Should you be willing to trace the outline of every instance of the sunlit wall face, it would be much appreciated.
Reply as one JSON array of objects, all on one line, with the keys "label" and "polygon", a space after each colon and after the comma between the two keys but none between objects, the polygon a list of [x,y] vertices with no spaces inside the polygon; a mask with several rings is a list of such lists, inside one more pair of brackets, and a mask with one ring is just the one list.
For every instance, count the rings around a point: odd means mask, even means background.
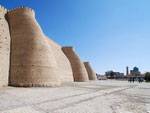
[{"label": "sunlit wall face", "polygon": [[150,14],[149,16],[150,8],[149,6],[150,2],[149,0],[140,1],[142,0],[81,0],[77,0],[73,1],[67,0],[56,0],[54,1],[50,0],[46,0],[39,2],[35,0],[29,0],[31,1],[24,0],[20,1],[18,0],[10,2],[9,0],[1,0],[0,3],[2,5],[9,9],[23,5],[23,6],[27,6],[36,10],[37,18],[45,33],[54,40],[62,45],[69,45],[74,46],[76,50],[79,54],[81,56],[82,60],[86,60],[90,61],[92,66],[93,66],[97,73],[103,73],[108,70],[111,70],[125,72],[126,68],[124,67],[129,66],[129,68],[133,68],[135,66],[139,67],[142,72],[148,71],[150,68],[150,60],[149,62],[150,54],[149,49],[150,35],[149,31],[150,27]]}]

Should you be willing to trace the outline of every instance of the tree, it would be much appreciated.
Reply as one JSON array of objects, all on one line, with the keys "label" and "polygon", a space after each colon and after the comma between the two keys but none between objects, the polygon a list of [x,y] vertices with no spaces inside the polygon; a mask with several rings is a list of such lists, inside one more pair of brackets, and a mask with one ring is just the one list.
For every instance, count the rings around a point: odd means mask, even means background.
[{"label": "tree", "polygon": [[145,74],[145,78],[146,82],[150,82],[150,72],[146,72]]}]

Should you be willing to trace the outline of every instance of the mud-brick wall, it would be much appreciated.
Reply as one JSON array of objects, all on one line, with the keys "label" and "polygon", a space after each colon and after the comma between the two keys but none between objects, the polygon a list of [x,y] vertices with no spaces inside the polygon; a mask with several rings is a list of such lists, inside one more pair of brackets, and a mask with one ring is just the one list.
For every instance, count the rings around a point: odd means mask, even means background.
[{"label": "mud-brick wall", "polygon": [[85,67],[88,73],[89,80],[97,80],[97,77],[95,72],[91,66],[89,62],[84,62]]},{"label": "mud-brick wall", "polygon": [[73,73],[74,81],[81,82],[88,81],[89,79],[88,80],[88,75],[84,65],[82,61],[81,61],[79,56],[77,55],[72,47],[62,47],[62,49],[64,53],[67,57],[69,60],[70,61]]},{"label": "mud-brick wall", "polygon": [[9,84],[13,86],[51,86],[60,85],[60,81],[58,72],[58,68],[57,63],[53,54],[52,48],[50,46],[47,42],[43,33],[35,18],[35,14],[33,10],[28,8],[18,8],[7,13],[7,19],[9,23],[10,30],[11,36],[11,63]]},{"label": "mud-brick wall", "polygon": [[8,85],[9,69],[9,64],[10,62],[9,63],[10,49],[10,37],[8,24],[5,18],[5,16],[6,10],[2,7],[0,5],[0,86],[6,86]]},{"label": "mud-brick wall", "polygon": [[63,52],[61,48],[63,48],[61,46],[52,40],[48,38],[47,37],[48,41],[48,42],[52,48],[53,52],[54,55],[56,60],[59,71],[58,70],[59,74],[59,77],[62,82],[73,82],[74,81],[73,76],[73,74],[70,62],[69,61],[65,54]]}]

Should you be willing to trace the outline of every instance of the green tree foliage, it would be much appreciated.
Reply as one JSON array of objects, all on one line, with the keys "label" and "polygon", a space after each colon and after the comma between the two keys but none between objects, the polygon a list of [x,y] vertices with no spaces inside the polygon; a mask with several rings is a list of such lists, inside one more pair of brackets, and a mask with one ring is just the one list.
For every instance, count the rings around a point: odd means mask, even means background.
[{"label": "green tree foliage", "polygon": [[150,82],[150,72],[146,72],[145,74],[145,78],[146,82]]}]

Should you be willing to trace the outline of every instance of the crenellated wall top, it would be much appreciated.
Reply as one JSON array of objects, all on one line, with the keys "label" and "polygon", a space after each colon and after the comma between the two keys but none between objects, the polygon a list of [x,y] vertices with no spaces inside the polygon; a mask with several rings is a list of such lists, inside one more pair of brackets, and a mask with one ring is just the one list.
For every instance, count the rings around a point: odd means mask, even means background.
[{"label": "crenellated wall top", "polygon": [[35,15],[35,13],[33,9],[28,7],[22,6],[9,10],[8,11],[7,13],[10,14],[15,14],[18,13],[16,14],[21,13],[19,14],[27,13]]},{"label": "crenellated wall top", "polygon": [[8,10],[4,7],[0,5],[0,12],[1,14],[5,14],[7,11]]}]

